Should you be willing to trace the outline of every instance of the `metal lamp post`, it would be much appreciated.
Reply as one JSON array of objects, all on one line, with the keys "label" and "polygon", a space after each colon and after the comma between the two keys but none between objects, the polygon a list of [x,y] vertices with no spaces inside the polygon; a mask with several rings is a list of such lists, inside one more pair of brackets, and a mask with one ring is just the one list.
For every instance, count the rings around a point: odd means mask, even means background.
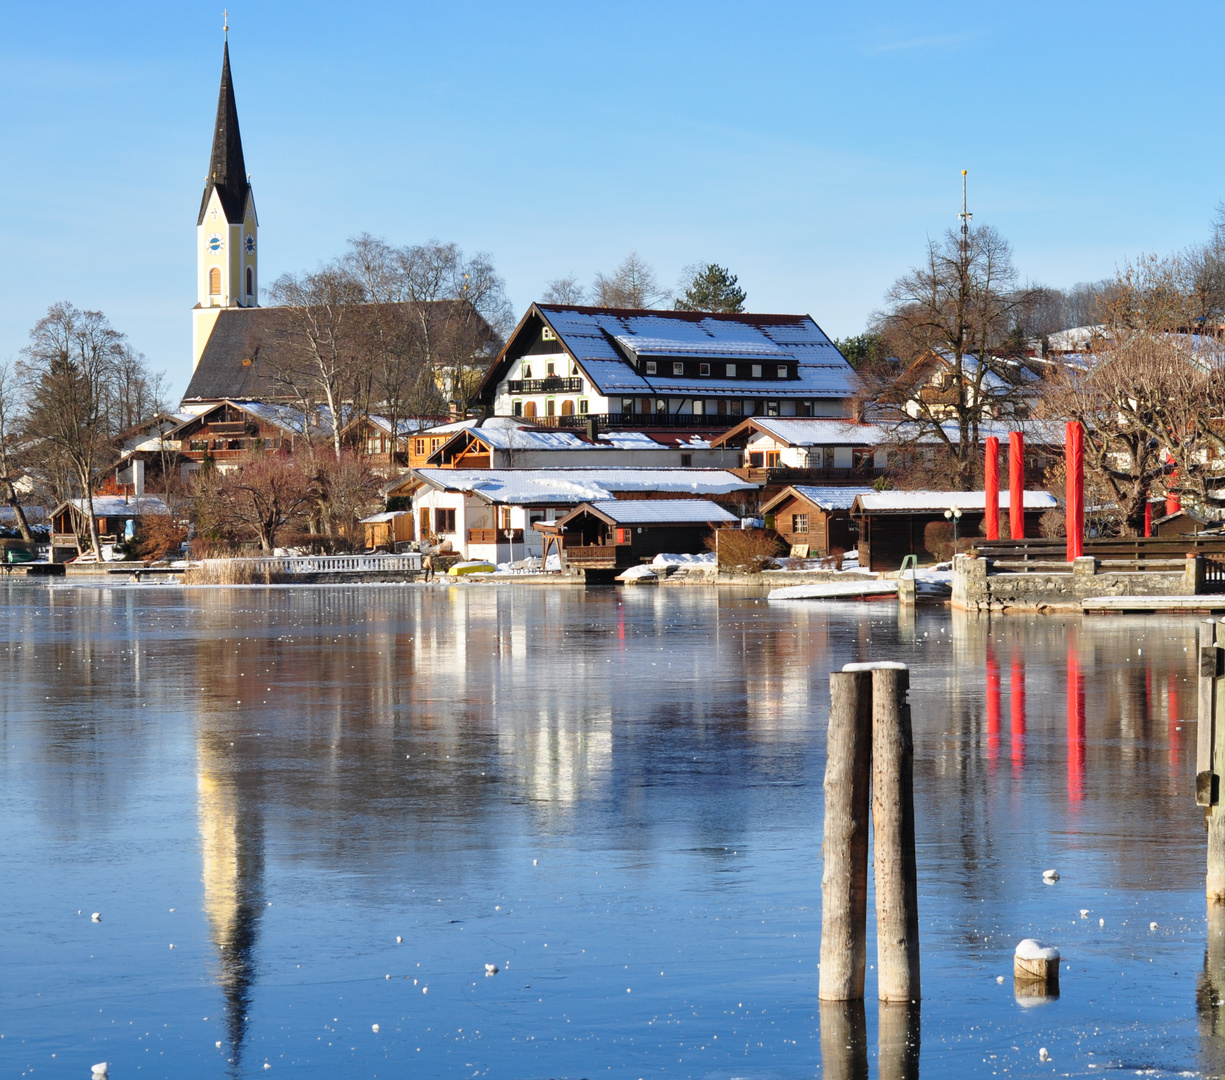
[{"label": "metal lamp post", "polygon": [[958,526],[962,513],[960,508],[955,505],[944,511],[944,517],[948,520],[952,521],[954,529],[954,554],[957,554],[958,536]]}]

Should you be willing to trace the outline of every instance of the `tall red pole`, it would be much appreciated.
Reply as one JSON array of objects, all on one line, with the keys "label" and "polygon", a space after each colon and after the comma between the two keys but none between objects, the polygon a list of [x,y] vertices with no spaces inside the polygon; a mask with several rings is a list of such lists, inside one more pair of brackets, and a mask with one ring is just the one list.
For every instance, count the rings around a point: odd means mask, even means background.
[{"label": "tall red pole", "polygon": [[1069,562],[1083,555],[1084,509],[1083,430],[1079,422],[1074,421],[1066,423],[1065,434],[1065,465],[1066,481],[1065,530],[1067,539],[1066,556]]},{"label": "tall red pole", "polygon": [[1169,476],[1167,481],[1167,491],[1165,511],[1167,516],[1178,512],[1181,508],[1181,503],[1178,495],[1168,490],[1176,484],[1178,479],[1178,471],[1174,470]]},{"label": "tall red pole", "polygon": [[1152,502],[1146,497],[1144,523],[1144,537],[1152,537]]},{"label": "tall red pole", "polygon": [[1009,438],[1009,480],[1010,502],[1010,520],[1011,538],[1022,539],[1025,535],[1025,525],[1023,500],[1024,482],[1024,440],[1021,432],[1011,432]]},{"label": "tall red pole", "polygon": [[999,438],[990,435],[985,441],[985,517],[986,539],[992,541],[999,540]]}]

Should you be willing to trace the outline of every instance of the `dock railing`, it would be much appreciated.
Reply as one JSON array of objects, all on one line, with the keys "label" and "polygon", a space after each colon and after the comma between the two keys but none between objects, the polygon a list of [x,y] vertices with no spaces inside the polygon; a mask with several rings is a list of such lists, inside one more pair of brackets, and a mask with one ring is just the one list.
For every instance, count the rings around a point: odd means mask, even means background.
[{"label": "dock railing", "polygon": [[[274,573],[290,575],[309,574],[343,574],[350,573],[420,571],[421,567],[421,553],[410,553],[395,555],[381,553],[325,556],[278,556],[243,559],[238,560],[260,572],[267,571]],[[203,566],[220,568],[234,560],[207,559],[202,561]]]},{"label": "dock railing", "polygon": [[[1084,555],[1095,559],[1103,571],[1124,572],[1161,571],[1182,572],[1191,557],[1202,559],[1205,591],[1225,591],[1225,536],[1203,536],[1187,535],[1167,537],[1101,538],[1085,540]],[[1066,541],[1062,538],[1026,538],[1017,540],[980,541],[973,546],[979,556],[989,560],[992,572],[1057,574],[1074,572],[1066,557]]]}]

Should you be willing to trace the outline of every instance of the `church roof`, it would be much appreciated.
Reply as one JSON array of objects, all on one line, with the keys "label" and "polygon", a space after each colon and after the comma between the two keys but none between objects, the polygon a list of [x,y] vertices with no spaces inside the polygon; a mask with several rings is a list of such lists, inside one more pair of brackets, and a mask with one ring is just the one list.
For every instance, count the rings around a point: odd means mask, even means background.
[{"label": "church roof", "polygon": [[216,188],[228,222],[234,224],[241,222],[244,214],[249,188],[243,154],[229,59],[228,42],[224,45],[221,81],[209,172],[202,200],[198,221],[198,225],[203,223],[211,191]]},{"label": "church roof", "polygon": [[[292,395],[273,377],[275,372],[301,362],[303,335],[301,331],[302,317],[288,306],[246,308],[231,307],[220,310],[183,397],[183,402],[221,401],[226,399],[275,401],[288,399]],[[461,301],[442,300],[425,303],[434,318],[460,317]],[[486,325],[481,332],[495,348],[497,338]],[[416,305],[406,302],[387,306],[406,309],[407,316]],[[375,305],[353,305],[359,312]]]}]

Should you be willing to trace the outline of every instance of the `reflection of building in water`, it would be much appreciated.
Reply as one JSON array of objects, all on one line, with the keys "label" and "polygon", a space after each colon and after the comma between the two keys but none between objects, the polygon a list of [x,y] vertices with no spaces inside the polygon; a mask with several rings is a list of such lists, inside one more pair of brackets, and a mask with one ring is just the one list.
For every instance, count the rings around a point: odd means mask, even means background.
[{"label": "reflection of building in water", "polygon": [[202,730],[197,738],[198,812],[201,841],[204,906],[217,956],[216,980],[224,995],[229,1058],[235,1075],[239,1071],[255,971],[254,954],[257,926],[262,907],[263,851],[262,827],[258,811],[243,798],[235,770],[232,744],[218,733]]}]

